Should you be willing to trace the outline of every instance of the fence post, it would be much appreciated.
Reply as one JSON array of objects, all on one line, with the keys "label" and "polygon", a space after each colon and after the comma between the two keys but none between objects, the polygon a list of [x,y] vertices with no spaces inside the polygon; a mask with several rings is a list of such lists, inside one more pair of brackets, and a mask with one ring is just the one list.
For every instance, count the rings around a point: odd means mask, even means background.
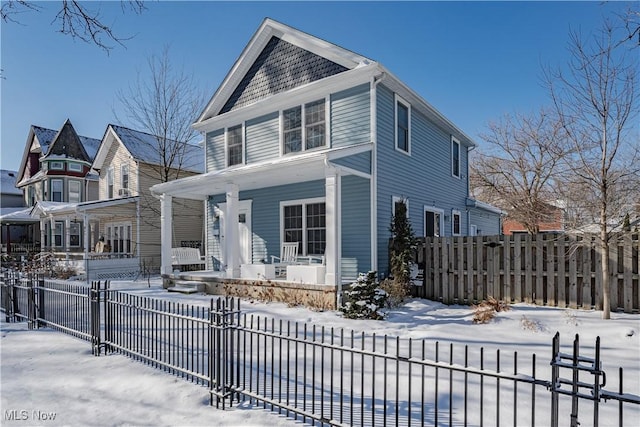
[{"label": "fence post", "polygon": [[44,276],[41,274],[37,276],[38,284],[38,328],[45,325],[44,324],[46,312],[45,309],[45,283]]},{"label": "fence post", "polygon": [[558,364],[560,360],[560,344],[559,342],[560,336],[558,331],[552,341],[552,359],[551,363],[552,367],[551,392],[551,414],[550,427],[558,427],[559,415],[559,394],[557,390],[560,388],[559,368]]},{"label": "fence post", "polygon": [[15,322],[16,318],[16,313],[19,313],[19,306],[18,302],[17,293],[16,283],[19,279],[18,280],[17,275],[14,271],[10,280],[11,281],[11,285],[10,289],[11,291],[11,296],[12,308],[11,313],[14,320]]},{"label": "fence post", "polygon": [[35,293],[35,289],[34,285],[36,280],[31,272],[27,277],[27,311],[28,329],[31,330],[35,328],[36,322],[36,312]]},{"label": "fence post", "polygon": [[101,340],[100,339],[100,281],[94,281],[91,283],[90,294],[90,302],[91,300],[90,309],[91,334],[92,352],[96,357],[100,355]]}]

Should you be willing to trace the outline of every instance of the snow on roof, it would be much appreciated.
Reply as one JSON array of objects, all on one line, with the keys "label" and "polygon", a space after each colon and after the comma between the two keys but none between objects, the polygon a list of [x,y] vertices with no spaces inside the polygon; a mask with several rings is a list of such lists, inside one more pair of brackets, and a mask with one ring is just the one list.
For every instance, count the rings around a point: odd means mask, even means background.
[{"label": "snow on roof", "polygon": [[34,222],[34,218],[31,216],[31,212],[32,208],[17,207],[19,208],[0,208],[0,222],[8,223],[25,222]]},{"label": "snow on roof", "polygon": [[[155,165],[161,165],[158,137],[150,134],[111,124],[110,125],[121,141],[133,157],[139,161]],[[185,150],[184,158],[180,169],[200,173],[204,172],[204,151],[202,147],[191,144],[185,144]]]},{"label": "snow on roof", "polygon": [[55,137],[58,131],[38,126],[32,124],[33,131],[40,145],[42,154],[46,155],[50,144]]},{"label": "snow on roof", "polygon": [[101,143],[101,140],[87,137],[79,135],[80,140],[84,147],[87,154],[93,163],[99,147]]},{"label": "snow on roof", "polygon": [[15,195],[22,195],[22,191],[16,187],[17,171],[7,170],[0,170],[0,191],[2,194]]}]

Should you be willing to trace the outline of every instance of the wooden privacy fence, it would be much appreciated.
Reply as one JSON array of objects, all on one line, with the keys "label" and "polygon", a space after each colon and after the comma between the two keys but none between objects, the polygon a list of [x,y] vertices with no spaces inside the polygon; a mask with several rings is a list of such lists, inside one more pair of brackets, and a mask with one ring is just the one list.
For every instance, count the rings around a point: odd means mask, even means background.
[{"label": "wooden privacy fence", "polygon": [[[594,235],[573,236],[562,234],[538,234],[538,235],[435,237],[424,238],[418,248],[417,260],[420,268],[424,267],[424,280],[422,285],[415,288],[416,296],[449,303],[472,304],[490,297],[511,303],[522,302],[561,307],[602,309],[602,277],[601,256]],[[639,252],[640,246],[639,233],[626,233],[616,236],[611,242],[609,260],[611,309],[637,313],[640,308],[639,283]]]}]

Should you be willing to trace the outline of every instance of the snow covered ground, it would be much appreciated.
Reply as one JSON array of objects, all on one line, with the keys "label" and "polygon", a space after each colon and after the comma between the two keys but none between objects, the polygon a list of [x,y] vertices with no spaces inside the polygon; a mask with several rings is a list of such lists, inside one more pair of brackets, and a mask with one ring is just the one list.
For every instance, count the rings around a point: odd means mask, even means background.
[{"label": "snow covered ground", "polygon": [[[0,383],[2,425],[69,425],[74,426],[101,425],[260,426],[289,426],[301,423],[246,404],[223,412],[209,406],[208,389],[173,376],[120,355],[93,357],[88,343],[48,329],[29,331],[25,323],[6,323],[2,321],[0,340],[1,372]],[[316,312],[303,308],[291,308],[279,303],[243,302],[243,311],[262,316],[377,334],[468,345],[472,348],[484,347],[488,354],[499,349],[504,356],[517,351],[522,358],[534,353],[547,367],[551,356],[551,341],[556,331],[560,332],[563,346],[568,353],[575,334],[579,334],[584,354],[590,356],[597,336],[601,336],[603,368],[609,375],[606,389],[617,392],[617,367],[624,367],[626,392],[640,395],[640,314],[612,313],[612,320],[602,321],[600,312],[531,306],[523,304],[513,305],[511,311],[501,312],[490,324],[478,325],[472,322],[473,313],[469,307],[444,305],[414,298],[401,307],[390,311],[385,321],[346,320],[337,312]],[[112,287],[141,295],[206,306],[212,296],[172,294],[162,289],[156,278],[148,288],[146,281],[132,282],[112,282]]]}]

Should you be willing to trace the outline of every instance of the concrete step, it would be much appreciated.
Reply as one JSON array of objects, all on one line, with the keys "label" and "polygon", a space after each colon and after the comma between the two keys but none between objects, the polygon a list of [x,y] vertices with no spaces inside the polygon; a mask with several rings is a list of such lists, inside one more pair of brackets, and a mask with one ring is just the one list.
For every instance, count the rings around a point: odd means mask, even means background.
[{"label": "concrete step", "polygon": [[201,282],[197,282],[177,281],[174,286],[167,289],[168,292],[176,292],[185,294],[189,294],[200,293],[204,292],[205,284]]}]

